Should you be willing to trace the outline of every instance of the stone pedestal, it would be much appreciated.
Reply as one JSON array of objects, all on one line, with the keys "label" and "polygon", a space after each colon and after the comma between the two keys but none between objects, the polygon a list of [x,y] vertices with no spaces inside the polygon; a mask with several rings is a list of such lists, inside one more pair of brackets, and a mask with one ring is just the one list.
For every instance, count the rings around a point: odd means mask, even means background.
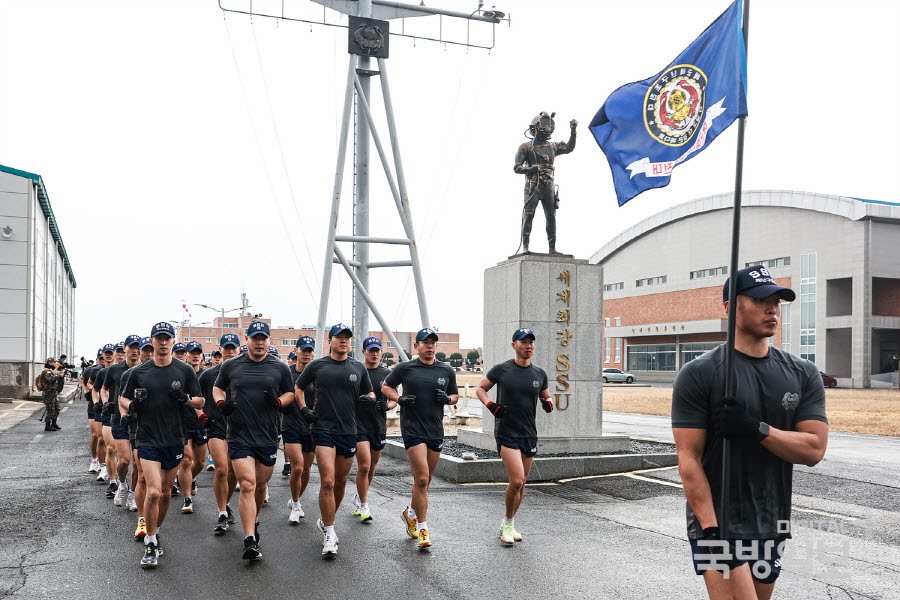
[{"label": "stone pedestal", "polygon": [[[514,357],[511,342],[512,331],[521,327],[533,330],[536,336],[534,362],[548,373],[551,394],[556,410],[547,415],[538,406],[537,421],[540,453],[574,452],[610,452],[630,449],[627,436],[602,436],[601,336],[602,332],[602,267],[564,255],[545,255],[530,253],[513,257],[485,271],[484,332],[483,363],[485,372],[493,365]],[[459,442],[485,449],[495,449],[493,416],[484,410],[483,430],[459,429]]]}]

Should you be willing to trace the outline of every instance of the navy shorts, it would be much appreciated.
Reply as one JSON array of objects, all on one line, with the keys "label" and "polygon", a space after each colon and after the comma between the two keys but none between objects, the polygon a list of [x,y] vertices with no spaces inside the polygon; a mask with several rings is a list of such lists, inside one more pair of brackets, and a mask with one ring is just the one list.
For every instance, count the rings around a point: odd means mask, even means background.
[{"label": "navy shorts", "polygon": [[138,452],[138,458],[150,461],[160,462],[162,470],[168,471],[177,468],[180,464],[183,457],[183,446],[165,447],[160,448],[156,447],[142,446],[137,448]]},{"label": "navy shorts", "polygon": [[137,450],[136,440],[132,438],[128,441],[130,441],[131,449],[134,450],[132,451]]},{"label": "navy shorts", "polygon": [[91,415],[92,420],[96,421],[94,422],[102,423],[102,418],[103,418],[101,413],[92,412]]},{"label": "navy shorts", "polygon": [[282,431],[281,434],[282,439],[285,444],[301,444],[303,453],[315,453],[315,444],[310,434],[306,434],[293,431]]},{"label": "navy shorts", "polygon": [[275,465],[277,457],[277,446],[273,446],[253,447],[245,445],[239,442],[228,441],[229,457],[233,460],[251,457],[261,464],[271,467]]},{"label": "navy shorts", "polygon": [[226,440],[226,428],[222,425],[217,422],[210,427],[206,429],[208,439],[217,439]]},{"label": "navy shorts", "polygon": [[103,426],[106,427],[110,427],[112,426],[111,421],[111,415],[102,415],[102,412],[101,414],[101,421]]},{"label": "navy shorts", "polygon": [[201,446],[207,444],[208,438],[206,430],[202,429],[189,429],[185,431],[188,442],[192,442],[197,445]]},{"label": "navy shorts", "polygon": [[113,424],[112,427],[112,433],[114,440],[129,440],[129,433],[128,428],[123,426],[119,424]]},{"label": "navy shorts", "polygon": [[431,450],[435,452],[441,452],[444,442],[443,438],[436,438],[432,439],[413,436],[409,436],[403,435],[404,448],[408,449],[423,443]]},{"label": "navy shorts", "polygon": [[336,435],[325,432],[314,431],[311,436],[315,446],[332,447],[336,449],[337,455],[346,458],[353,458],[356,452],[356,435]]},{"label": "navy shorts", "polygon": [[357,443],[362,442],[369,442],[371,451],[382,451],[386,444],[386,434],[357,433],[356,439]]},{"label": "navy shorts", "polygon": [[93,404],[92,402],[88,402],[87,405],[87,416],[89,420],[94,420]]},{"label": "navy shorts", "polygon": [[724,541],[718,542],[718,546],[699,546],[700,539],[693,539],[689,540],[696,574],[701,575],[707,570],[721,570],[726,565],[731,569],[737,568],[749,562],[752,577],[761,583],[771,584],[775,582],[779,576],[782,568],[782,555],[784,550],[785,538],[765,540],[728,540],[729,550],[725,550]]},{"label": "navy shorts", "polygon": [[537,437],[508,437],[496,436],[497,450],[499,454],[501,445],[521,452],[524,456],[529,458],[533,457],[537,454],[538,446]]}]

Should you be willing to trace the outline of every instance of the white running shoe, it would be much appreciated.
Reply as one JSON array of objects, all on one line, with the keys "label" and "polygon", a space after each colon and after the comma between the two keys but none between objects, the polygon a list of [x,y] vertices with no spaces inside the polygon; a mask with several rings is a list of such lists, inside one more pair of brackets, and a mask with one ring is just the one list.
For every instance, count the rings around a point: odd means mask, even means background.
[{"label": "white running shoe", "polygon": [[92,458],[90,464],[88,471],[88,472],[93,473],[98,473],[100,469],[100,465],[99,460],[95,459],[97,458]]},{"label": "white running shoe", "polygon": [[326,533],[323,543],[322,552],[322,556],[326,558],[332,558],[336,556],[338,549],[339,540],[337,534],[327,535]]},{"label": "white running shoe", "polygon": [[361,502],[358,494],[355,494],[352,501],[353,509],[351,514],[358,516],[360,515]]},{"label": "white running shoe", "polygon": [[133,512],[137,512],[138,508],[136,503],[135,494],[132,490],[128,492],[127,507],[128,511]]},{"label": "white running shoe", "polygon": [[97,482],[109,482],[109,477],[107,468],[105,465],[101,465],[98,475],[96,479]]},{"label": "white running shoe", "polygon": [[127,483],[123,482],[118,486],[113,502],[115,506],[120,507],[124,506],[128,497],[129,490],[128,489]]},{"label": "white running shoe", "polygon": [[293,525],[299,524],[301,518],[305,516],[299,501],[295,502],[289,499],[288,505],[290,510],[289,522]]}]

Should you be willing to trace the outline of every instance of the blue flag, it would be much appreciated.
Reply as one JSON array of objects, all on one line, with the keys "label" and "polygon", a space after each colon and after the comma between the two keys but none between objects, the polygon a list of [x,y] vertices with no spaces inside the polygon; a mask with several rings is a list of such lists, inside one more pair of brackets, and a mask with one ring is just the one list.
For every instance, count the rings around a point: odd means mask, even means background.
[{"label": "blue flag", "polygon": [[645,190],[668,185],[674,168],[702,151],[738,117],[747,115],[746,96],[746,54],[742,30],[742,1],[737,0],[663,71],[648,79],[623,85],[612,93],[594,117],[589,128],[606,156],[612,172],[619,206],[624,204]]}]

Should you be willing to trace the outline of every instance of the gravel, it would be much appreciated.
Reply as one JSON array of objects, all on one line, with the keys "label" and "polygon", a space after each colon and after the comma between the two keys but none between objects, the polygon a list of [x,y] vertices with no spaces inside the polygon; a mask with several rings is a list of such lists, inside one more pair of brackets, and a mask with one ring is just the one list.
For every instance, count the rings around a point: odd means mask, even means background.
[{"label": "gravel", "polygon": [[[565,457],[588,456],[633,454],[644,454],[675,453],[675,444],[653,442],[637,441],[632,440],[630,450],[604,453],[559,453],[555,454],[539,453],[538,457]],[[456,437],[448,436],[444,438],[442,453],[462,459],[463,453],[472,453],[479,459],[496,459],[500,457],[496,451],[479,449],[468,445],[459,443]],[[401,441],[400,437],[388,437],[395,441]]]}]

